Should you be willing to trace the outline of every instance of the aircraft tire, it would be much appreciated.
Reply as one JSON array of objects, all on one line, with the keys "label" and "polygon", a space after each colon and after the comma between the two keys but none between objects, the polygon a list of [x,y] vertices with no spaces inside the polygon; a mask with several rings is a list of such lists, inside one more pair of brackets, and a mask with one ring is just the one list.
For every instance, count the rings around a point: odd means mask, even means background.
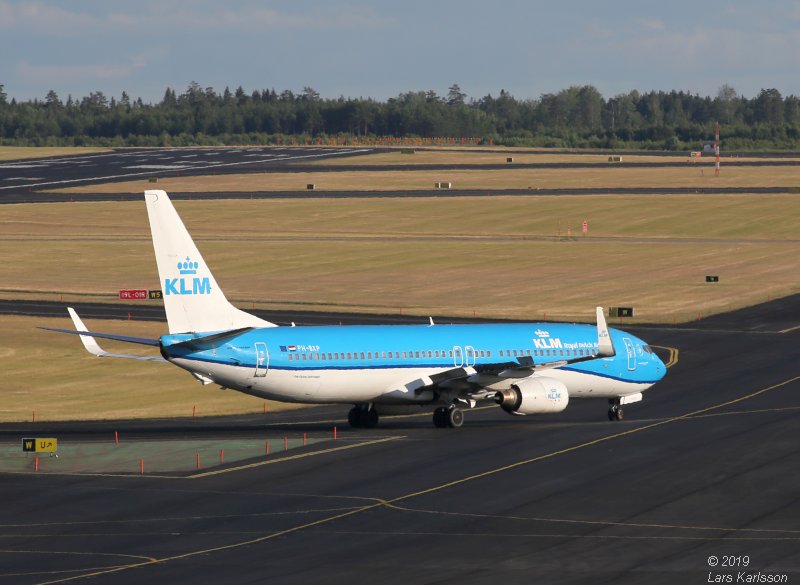
[{"label": "aircraft tire", "polygon": [[623,420],[624,416],[623,409],[618,405],[613,405],[608,411],[608,419],[611,421],[618,421]]},{"label": "aircraft tire", "polygon": [[354,406],[348,413],[348,422],[352,428],[357,428],[361,426],[361,410],[358,406]]},{"label": "aircraft tire", "polygon": [[435,409],[433,415],[433,424],[438,428],[444,428],[448,426],[447,415],[447,409],[443,407],[438,407],[440,408]]},{"label": "aircraft tire", "polygon": [[379,420],[379,416],[375,409],[369,408],[371,409],[365,409],[361,411],[361,426],[368,428],[375,428],[378,424]]},{"label": "aircraft tire", "polygon": [[447,426],[451,428],[459,428],[463,425],[464,419],[464,415],[462,410],[453,406],[452,408],[448,409],[446,415]]}]

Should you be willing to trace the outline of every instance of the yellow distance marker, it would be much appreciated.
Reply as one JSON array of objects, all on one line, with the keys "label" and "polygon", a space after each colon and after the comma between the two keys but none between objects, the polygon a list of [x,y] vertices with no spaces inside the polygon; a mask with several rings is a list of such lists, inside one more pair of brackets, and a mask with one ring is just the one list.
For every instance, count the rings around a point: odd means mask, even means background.
[{"label": "yellow distance marker", "polygon": [[22,438],[22,448],[23,452],[33,452],[40,453],[44,452],[53,453],[57,451],[57,438]]}]

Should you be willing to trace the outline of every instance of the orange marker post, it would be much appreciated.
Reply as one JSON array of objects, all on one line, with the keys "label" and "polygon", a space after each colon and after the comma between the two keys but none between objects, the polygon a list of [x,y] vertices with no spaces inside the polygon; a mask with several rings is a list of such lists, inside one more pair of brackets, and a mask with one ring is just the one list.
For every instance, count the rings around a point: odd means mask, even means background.
[{"label": "orange marker post", "polygon": [[196,454],[196,470],[199,470],[200,468],[200,456],[198,451]]}]

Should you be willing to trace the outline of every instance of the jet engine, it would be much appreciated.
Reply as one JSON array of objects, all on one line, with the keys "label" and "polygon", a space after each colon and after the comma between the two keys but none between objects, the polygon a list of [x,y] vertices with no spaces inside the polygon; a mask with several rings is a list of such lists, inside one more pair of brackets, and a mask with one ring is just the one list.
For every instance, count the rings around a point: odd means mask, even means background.
[{"label": "jet engine", "polygon": [[509,389],[498,391],[493,399],[508,413],[520,415],[561,412],[567,407],[569,400],[568,390],[564,383],[554,378],[542,377],[527,377],[511,385]]}]

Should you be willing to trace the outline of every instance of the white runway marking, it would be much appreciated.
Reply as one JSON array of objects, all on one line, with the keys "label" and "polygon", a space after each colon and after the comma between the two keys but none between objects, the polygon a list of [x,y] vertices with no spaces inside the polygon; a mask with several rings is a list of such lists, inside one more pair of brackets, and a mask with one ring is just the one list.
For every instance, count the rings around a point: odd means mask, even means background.
[{"label": "white runway marking", "polygon": [[[53,185],[64,185],[76,183],[97,182],[137,177],[151,174],[147,171],[127,173],[97,177],[86,177],[75,179],[69,179],[53,181],[48,181],[18,185],[2,186],[0,190],[5,190],[26,187],[37,187]],[[346,149],[348,150],[326,151],[320,153],[292,156],[288,155],[280,160],[291,160],[310,159],[324,157],[332,157],[350,154],[357,152],[369,152],[373,149]],[[274,162],[275,159],[253,159],[253,160],[219,163],[211,163],[204,167],[204,169],[242,166],[263,162]],[[41,167],[28,167],[24,168],[41,168]],[[171,168],[168,170],[175,170]]]},{"label": "white runway marking", "polygon": [[142,165],[137,165],[122,167],[128,169],[139,169],[162,170],[177,170],[186,169],[192,167],[185,165],[150,165],[144,164]]}]

